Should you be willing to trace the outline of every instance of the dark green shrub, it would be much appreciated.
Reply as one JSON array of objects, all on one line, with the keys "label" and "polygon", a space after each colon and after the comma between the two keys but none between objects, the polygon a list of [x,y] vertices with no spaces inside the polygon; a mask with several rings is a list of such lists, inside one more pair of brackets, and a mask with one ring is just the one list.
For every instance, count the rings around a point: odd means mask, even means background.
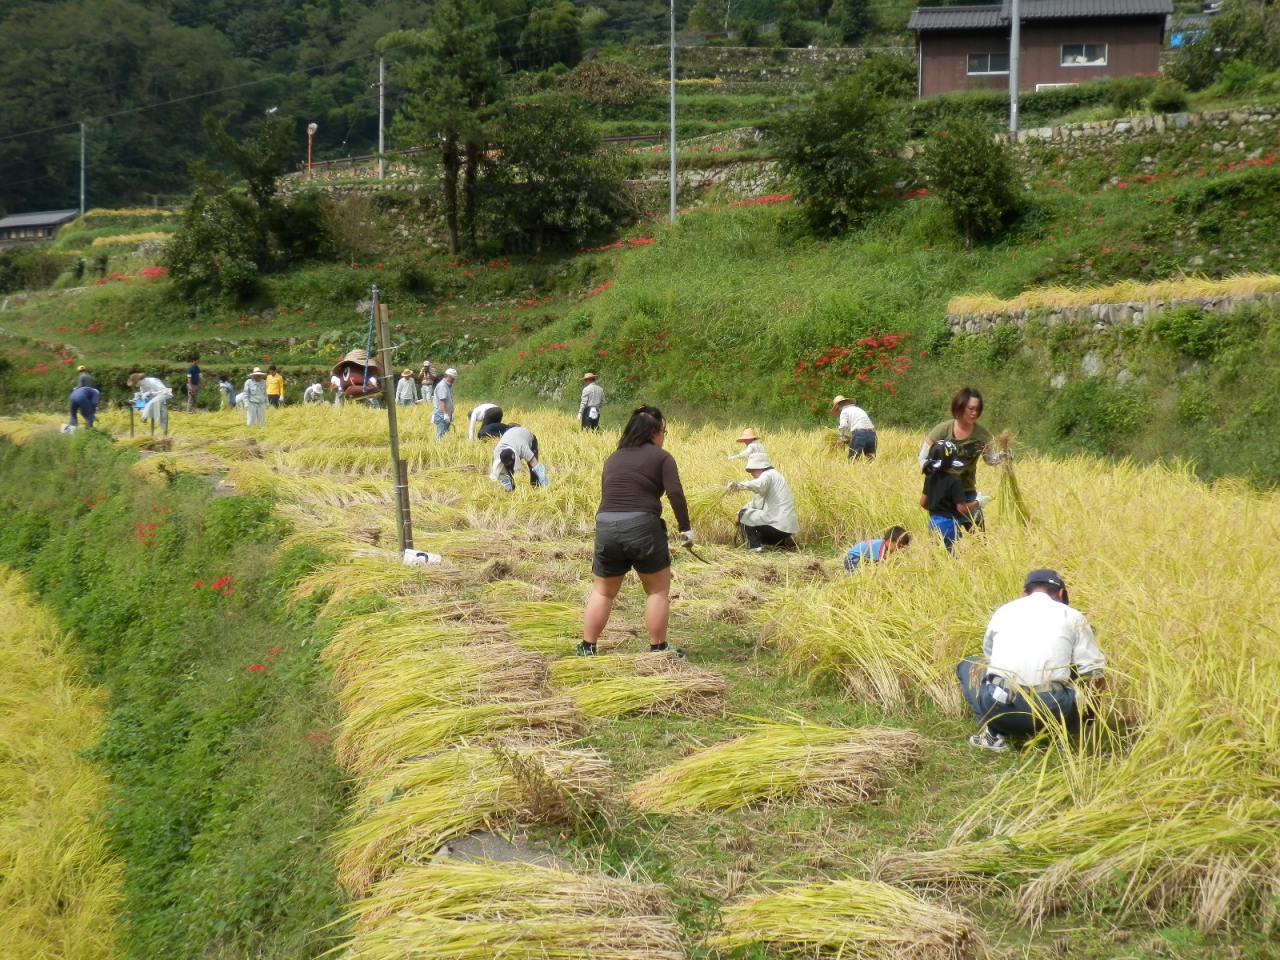
[{"label": "dark green shrub", "polygon": [[1226,0],[1219,12],[1211,18],[1209,28],[1180,49],[1167,68],[1166,74],[1192,90],[1203,90],[1215,81],[1229,61],[1241,61],[1267,72],[1280,68],[1280,7],[1251,0]]},{"label": "dark green shrub", "polygon": [[1174,113],[1186,111],[1188,103],[1188,98],[1186,88],[1176,80],[1166,79],[1156,84],[1148,98],[1148,103],[1153,111],[1159,113]]},{"label": "dark green shrub", "polygon": [[995,236],[1015,218],[1022,204],[1018,185],[1020,181],[1011,149],[1003,138],[994,137],[978,115],[971,114],[958,117],[945,129],[937,129],[929,139],[919,167],[936,197],[949,210],[968,247]]},{"label": "dark green shrub", "polygon": [[1142,406],[1137,396],[1104,384],[1094,378],[1067,383],[1054,397],[1051,406],[1051,429],[1055,437],[1096,454],[1113,455],[1121,452],[1122,441],[1136,430],[1142,421]]},{"label": "dark green shrub", "polygon": [[1156,339],[1190,358],[1198,360],[1211,360],[1232,339],[1230,326],[1223,318],[1212,315],[1195,306],[1183,306],[1161,313],[1150,322],[1149,329]]},{"label": "dark green shrub", "polygon": [[917,90],[917,70],[914,58],[883,53],[874,53],[860,61],[855,74],[866,90],[891,100],[906,100],[914,98]]},{"label": "dark green shrub", "polygon": [[1106,101],[1117,110],[1130,111],[1137,109],[1147,100],[1156,85],[1155,78],[1140,75],[1119,77],[1110,81]]},{"label": "dark green shrub", "polygon": [[1262,72],[1254,65],[1246,61],[1238,59],[1233,59],[1224,63],[1219,73],[1219,81],[1227,92],[1238,95],[1247,92],[1260,76]]},{"label": "dark green shrub", "polygon": [[14,247],[0,251],[0,295],[23,290],[36,290],[45,289],[52,285],[60,273],[70,265],[72,258],[65,255],[55,254],[45,250],[22,247]]}]

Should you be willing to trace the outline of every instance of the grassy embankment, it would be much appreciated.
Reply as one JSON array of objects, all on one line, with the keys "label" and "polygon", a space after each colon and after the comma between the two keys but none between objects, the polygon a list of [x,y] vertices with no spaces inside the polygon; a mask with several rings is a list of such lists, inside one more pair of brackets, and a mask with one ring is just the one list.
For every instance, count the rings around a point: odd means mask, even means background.
[{"label": "grassy embankment", "polygon": [[[354,957],[471,956],[520,942],[519,957],[550,947],[609,956],[711,956],[711,944],[743,944],[732,957],[779,957],[821,935],[851,951],[855,919],[866,937],[925,923],[944,949],[975,930],[952,913],[930,914],[940,886],[999,957],[1268,957],[1275,947],[1267,921],[1280,825],[1274,797],[1278,650],[1267,625],[1280,613],[1267,583],[1280,521],[1276,499],[1229,483],[1209,488],[1179,470],[1024,456],[1018,467],[1034,522],[1019,527],[998,498],[985,537],[965,541],[954,561],[924,536],[912,432],[886,431],[877,462],[848,464],[819,432],[769,431],[764,443],[793,486],[804,530],[802,554],[756,557],[731,549],[731,518],[741,496],[723,494],[734,433],[675,422],[668,445],[681,464],[707,564],[676,557],[673,638],[691,660],[657,664],[643,651],[639,589],[627,587],[596,661],[570,658],[586,587],[598,471],[613,438],[582,435],[562,413],[520,411],[539,436],[554,488],[503,495],[483,475],[488,449],[457,438],[431,443],[423,410],[407,410],[403,422],[419,547],[444,554],[444,565],[414,572],[394,562],[382,415],[348,408],[274,411],[252,445],[234,414],[174,415],[175,447],[140,470],[222,471],[240,492],[274,495],[296,532],[280,550],[325,550],[335,559],[298,582],[295,599],[322,611],[316,630],[339,683],[338,754],[358,784],[334,852],[355,902]],[[1048,562],[1063,571],[1110,659],[1111,685],[1097,706],[1122,737],[1072,745],[1052,738],[1010,757],[974,753],[950,669],[958,656],[975,651],[989,612],[1017,593],[1025,570]],[[480,826],[529,830],[556,855],[564,873],[552,876],[517,865],[459,869],[421,864],[436,844]],[[849,541],[903,521],[918,539],[897,561],[851,578],[837,564]],[[716,747],[744,735],[757,764]],[[829,760],[830,727],[844,729],[844,752]],[[883,886],[830,886],[843,879],[888,881],[907,898]]]},{"label": "grassy embankment", "polygon": [[[0,559],[26,571],[28,582],[75,642],[69,645],[105,698],[102,721],[85,716],[65,739],[31,734],[16,745],[37,761],[41,749],[75,753],[44,776],[27,812],[34,824],[48,790],[72,805],[87,802],[106,838],[117,882],[114,900],[86,883],[83,893],[59,886],[54,870],[71,866],[92,838],[37,845],[38,831],[17,838],[25,855],[0,882],[21,894],[0,919],[0,931],[20,923],[27,936],[65,937],[66,953],[47,939],[40,957],[216,957],[220,960],[315,957],[331,942],[341,905],[326,844],[346,797],[331,755],[332,704],[307,615],[286,616],[279,598],[304,567],[306,553],[277,557],[273,549],[284,528],[261,497],[216,498],[204,478],[182,477],[170,483],[155,457],[138,461],[136,449],[109,445],[99,433],[74,437],[42,436],[20,447],[4,444],[0,461],[6,522],[0,534]],[[54,685],[67,674],[50,651],[48,659],[31,658],[5,682]],[[0,719],[6,742],[26,731],[21,709]],[[69,950],[81,934],[98,936],[93,951]],[[60,895],[60,911],[37,923],[36,912]],[[106,929],[96,929],[92,911],[110,908]],[[91,773],[109,784],[84,795]],[[118,912],[120,921],[112,954],[110,920]],[[21,442],[27,431],[5,434]]]}]

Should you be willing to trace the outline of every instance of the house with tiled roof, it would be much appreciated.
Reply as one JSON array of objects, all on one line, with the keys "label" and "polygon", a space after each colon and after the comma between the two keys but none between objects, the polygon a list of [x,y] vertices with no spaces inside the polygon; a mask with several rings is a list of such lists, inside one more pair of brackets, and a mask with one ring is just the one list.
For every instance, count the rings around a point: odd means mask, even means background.
[{"label": "house with tiled roof", "polygon": [[27,243],[49,243],[55,238],[59,228],[75,219],[79,216],[79,211],[74,209],[16,214],[0,218],[0,248]]},{"label": "house with tiled roof", "polygon": [[[1032,90],[1100,78],[1158,72],[1166,25],[1173,12],[1172,0],[1021,0],[1021,29],[1019,90]],[[916,8],[908,25],[916,33],[918,60],[918,94],[927,96],[967,89],[1008,89],[1011,18],[1011,0],[999,4]]]}]

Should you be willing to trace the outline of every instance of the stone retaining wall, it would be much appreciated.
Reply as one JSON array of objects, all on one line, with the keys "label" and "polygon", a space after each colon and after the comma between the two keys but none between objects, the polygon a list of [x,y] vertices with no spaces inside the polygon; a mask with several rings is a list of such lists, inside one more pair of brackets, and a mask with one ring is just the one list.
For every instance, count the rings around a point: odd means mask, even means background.
[{"label": "stone retaining wall", "polygon": [[1019,130],[1018,145],[1024,152],[1033,147],[1054,146],[1076,154],[1106,149],[1154,135],[1206,134],[1209,150],[1216,153],[1235,148],[1243,150],[1249,147],[1246,138],[1275,145],[1275,137],[1280,131],[1280,106],[1253,105],[1229,110],[1139,116]]},{"label": "stone retaining wall", "polygon": [[981,334],[1007,324],[1023,329],[1031,319],[1037,319],[1050,326],[1066,323],[1101,331],[1125,325],[1139,325],[1168,310],[1185,306],[1193,306],[1211,314],[1230,314],[1248,305],[1265,304],[1280,304],[1280,291],[1259,294],[1115,303],[1099,303],[1073,307],[1049,308],[947,315],[944,319],[953,333]]}]

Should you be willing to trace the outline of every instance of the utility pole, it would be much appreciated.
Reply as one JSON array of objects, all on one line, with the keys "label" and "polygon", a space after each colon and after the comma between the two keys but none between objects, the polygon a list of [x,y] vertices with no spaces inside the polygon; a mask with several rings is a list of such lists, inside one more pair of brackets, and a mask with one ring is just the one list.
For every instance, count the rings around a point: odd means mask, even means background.
[{"label": "utility pole", "polygon": [[377,84],[379,89],[378,102],[379,106],[378,121],[378,180],[383,180],[385,176],[384,143],[385,113],[385,57],[379,57],[379,79]]},{"label": "utility pole", "polygon": [[80,199],[79,210],[80,216],[84,215],[86,211],[86,158],[87,154],[86,143],[86,126],[83,121],[79,123],[80,129]]},{"label": "utility pole", "polygon": [[1011,24],[1009,66],[1009,121],[1010,139],[1016,141],[1019,129],[1019,79],[1020,57],[1020,0],[1011,0]]},{"label": "utility pole", "polygon": [[669,109],[670,116],[669,127],[669,219],[673,224],[676,218],[677,200],[676,128],[676,15],[675,0],[670,0],[670,26]]},{"label": "utility pole", "polygon": [[388,333],[387,307],[379,302],[378,286],[373,284],[372,293],[376,332],[379,345],[378,354],[383,398],[388,412],[390,450],[394,481],[394,499],[396,514],[397,542],[400,555],[413,547],[412,527],[407,480],[407,462],[400,458],[399,449],[397,415],[391,367],[392,359]]}]

